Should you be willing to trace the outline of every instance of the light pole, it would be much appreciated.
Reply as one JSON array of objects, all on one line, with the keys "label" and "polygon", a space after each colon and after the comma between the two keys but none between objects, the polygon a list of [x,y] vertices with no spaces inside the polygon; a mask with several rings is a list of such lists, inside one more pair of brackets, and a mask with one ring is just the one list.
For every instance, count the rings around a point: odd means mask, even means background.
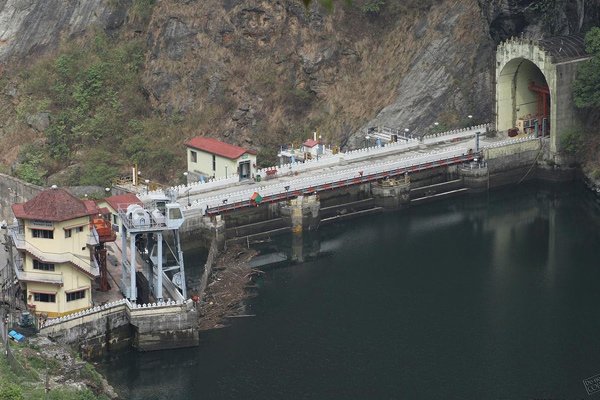
[{"label": "light pole", "polygon": [[409,129],[407,128],[405,128],[404,131],[405,132],[404,137],[406,138],[408,137]]},{"label": "light pole", "polygon": [[149,181],[150,183],[149,179],[145,179],[144,181],[146,186],[146,194],[150,193],[149,192]]},{"label": "light pole", "polygon": [[367,134],[365,137],[366,141],[366,147],[368,148],[370,145],[370,135]]},{"label": "light pole", "polygon": [[229,166],[225,165],[225,177],[227,180],[228,176],[228,167]]},{"label": "light pole", "polygon": [[286,191],[286,201],[290,200],[289,199],[288,195],[289,193],[290,186],[288,185],[289,186],[285,186],[284,188]]},{"label": "light pole", "polygon": [[468,121],[470,127],[472,123],[472,121],[473,115],[469,114],[467,117],[469,122]]},{"label": "light pole", "polygon": [[105,188],[106,196],[108,197],[110,193],[110,190],[112,190],[108,187]]},{"label": "light pole", "polygon": [[321,143],[322,137],[320,133],[318,137],[317,152],[317,161],[318,161],[320,153],[322,153]]},{"label": "light pole", "polygon": [[186,171],[187,172],[183,172],[183,174],[185,178],[185,185],[187,188],[188,184],[188,172]]}]

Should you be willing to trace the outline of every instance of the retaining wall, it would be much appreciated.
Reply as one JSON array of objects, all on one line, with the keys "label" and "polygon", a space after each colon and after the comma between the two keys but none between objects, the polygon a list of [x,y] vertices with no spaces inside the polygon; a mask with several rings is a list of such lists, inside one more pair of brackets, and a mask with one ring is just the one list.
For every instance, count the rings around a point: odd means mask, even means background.
[{"label": "retaining wall", "polygon": [[14,218],[11,207],[12,204],[25,202],[31,199],[45,188],[22,181],[15,177],[0,173],[0,220],[5,220],[10,224]]},{"label": "retaining wall", "polygon": [[195,327],[197,323],[197,314],[191,301],[156,303],[139,305],[130,303],[126,298],[115,302],[93,308],[59,318],[49,320],[44,323],[40,329],[40,334],[46,335],[64,344],[75,345],[83,356],[87,358],[96,358],[110,351],[128,347],[132,345],[142,351],[194,346],[198,344],[198,335]]}]

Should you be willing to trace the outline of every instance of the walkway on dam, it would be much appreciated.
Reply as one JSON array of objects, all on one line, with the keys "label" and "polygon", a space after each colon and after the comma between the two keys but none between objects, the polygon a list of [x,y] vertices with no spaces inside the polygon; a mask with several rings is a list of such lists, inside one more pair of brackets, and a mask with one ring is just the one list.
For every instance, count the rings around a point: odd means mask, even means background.
[{"label": "walkway on dam", "polygon": [[[266,201],[276,201],[343,186],[347,186],[431,168],[467,162],[476,158],[476,132],[480,132],[479,139],[479,149],[501,146],[519,141],[536,140],[534,137],[508,138],[504,136],[490,138],[485,135],[488,124],[434,135],[428,135],[420,139],[407,139],[381,147],[370,147],[323,157],[308,162],[269,168],[258,171],[263,177],[269,177],[261,182],[251,181],[238,181],[237,176],[208,182],[177,186],[170,189],[176,191],[179,202],[184,206],[185,214],[214,214],[233,209],[252,206],[251,196],[256,192]],[[143,199],[145,194],[138,194]],[[265,173],[271,171],[270,175]]]}]

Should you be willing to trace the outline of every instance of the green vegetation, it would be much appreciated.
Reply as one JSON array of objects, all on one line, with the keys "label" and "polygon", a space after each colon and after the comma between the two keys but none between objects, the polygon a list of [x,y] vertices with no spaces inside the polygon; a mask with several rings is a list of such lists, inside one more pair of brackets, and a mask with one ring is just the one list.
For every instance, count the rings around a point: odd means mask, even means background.
[{"label": "green vegetation", "polygon": [[361,11],[367,14],[375,15],[379,14],[385,4],[386,3],[382,0],[371,0],[361,6]]},{"label": "green vegetation", "polygon": [[553,35],[557,33],[556,30],[560,25],[561,12],[564,8],[566,0],[542,0],[535,3],[531,6],[531,10],[539,19],[540,17],[545,31]]},{"label": "green vegetation", "polygon": [[[54,58],[45,59],[25,70],[21,75],[27,96],[18,108],[18,114],[23,122],[27,115],[42,111],[50,113],[50,125],[45,132],[45,140],[23,147],[19,155],[19,164],[15,171],[17,176],[31,183],[44,184],[48,176],[69,167],[70,174],[58,184],[107,186],[122,171],[127,171],[130,165],[137,162],[144,172],[156,179],[166,179],[172,170],[181,169],[180,161],[172,149],[173,140],[168,135],[175,131],[182,120],[162,121],[151,113],[149,104],[142,90],[141,76],[144,59],[145,45],[142,39],[120,40],[110,38],[101,31],[81,42],[63,45],[58,55]],[[155,0],[135,0],[134,13],[145,19]]]},{"label": "green vegetation", "polygon": [[[11,343],[11,349],[18,363],[18,368],[12,369],[3,351],[0,357],[0,400],[40,400],[44,399],[63,400],[79,400],[108,399],[104,394],[96,394],[89,389],[78,390],[73,388],[54,388],[45,394],[45,384],[46,370],[52,375],[60,369],[60,363],[54,359],[47,358],[37,351],[33,346]],[[85,364],[80,373],[82,379],[88,381],[94,387],[101,387],[100,375],[89,364]]]},{"label": "green vegetation", "polygon": [[[332,11],[334,6],[334,0],[318,0],[318,3],[322,6],[329,11]],[[314,2],[311,0],[302,0],[306,7],[310,6],[310,4]],[[345,0],[344,2],[348,5],[352,4],[353,0]]]},{"label": "green vegetation", "polygon": [[578,108],[600,109],[600,27],[594,27],[586,35],[585,40],[587,52],[593,57],[588,61],[583,63],[578,69],[577,78],[573,86],[575,103]]},{"label": "green vegetation", "polygon": [[581,155],[584,150],[585,140],[584,135],[581,130],[577,129],[573,129],[566,132],[561,136],[561,148],[564,153],[570,156],[577,157]]}]

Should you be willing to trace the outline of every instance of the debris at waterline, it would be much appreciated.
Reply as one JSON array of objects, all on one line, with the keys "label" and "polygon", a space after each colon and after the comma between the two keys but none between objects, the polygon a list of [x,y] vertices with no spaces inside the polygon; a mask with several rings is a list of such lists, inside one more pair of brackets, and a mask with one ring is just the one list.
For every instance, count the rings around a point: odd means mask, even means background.
[{"label": "debris at waterline", "polygon": [[249,316],[245,309],[244,301],[254,295],[250,288],[252,277],[263,272],[250,267],[248,263],[257,253],[254,249],[247,249],[238,245],[229,247],[217,260],[205,292],[199,306],[199,330],[207,330],[225,327],[225,319],[237,316]]}]

